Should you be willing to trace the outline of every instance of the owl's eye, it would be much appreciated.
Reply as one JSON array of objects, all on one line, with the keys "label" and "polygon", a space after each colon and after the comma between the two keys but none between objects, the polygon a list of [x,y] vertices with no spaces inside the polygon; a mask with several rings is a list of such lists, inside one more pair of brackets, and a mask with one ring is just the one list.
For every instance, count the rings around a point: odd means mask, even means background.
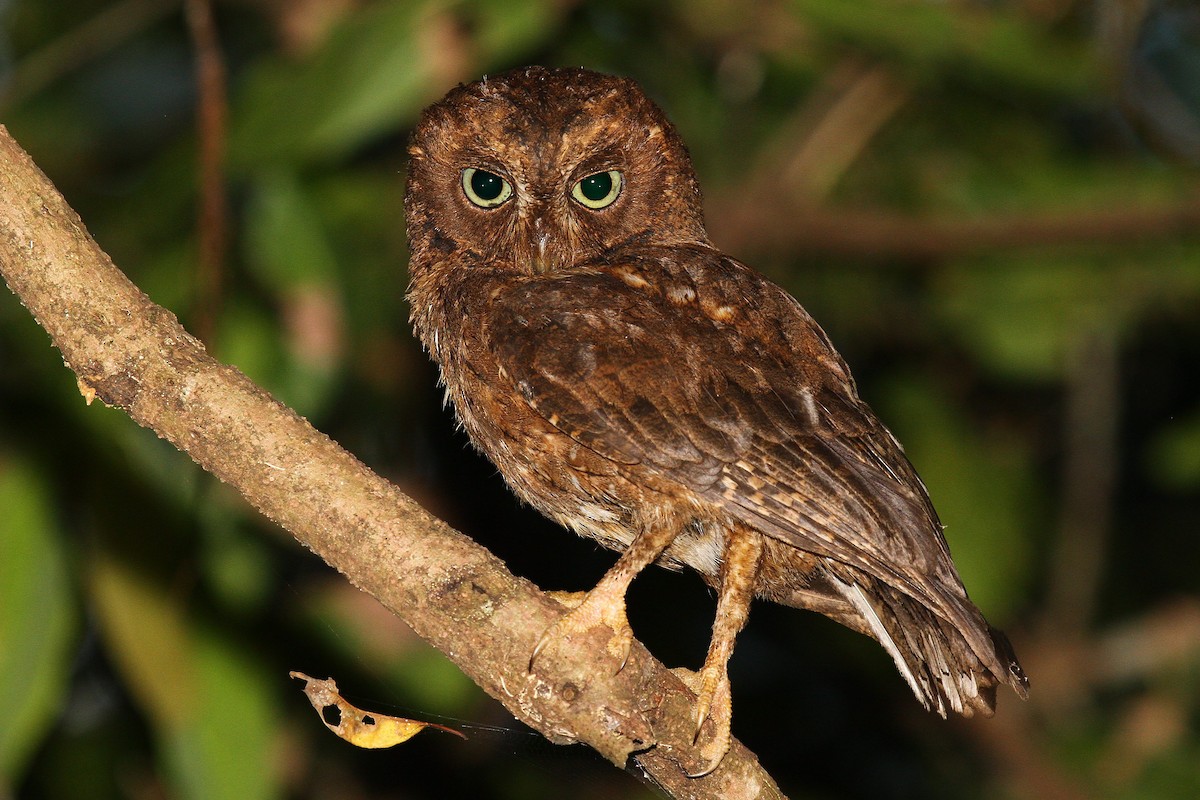
[{"label": "owl's eye", "polygon": [[623,178],[621,172],[612,170],[587,176],[578,182],[572,190],[572,198],[586,207],[593,209],[602,209],[612,204],[620,194],[623,183]]},{"label": "owl's eye", "polygon": [[502,204],[512,196],[512,187],[506,180],[491,172],[475,168],[467,168],[462,171],[462,187],[468,199],[474,204],[482,208],[489,209],[494,208]]}]

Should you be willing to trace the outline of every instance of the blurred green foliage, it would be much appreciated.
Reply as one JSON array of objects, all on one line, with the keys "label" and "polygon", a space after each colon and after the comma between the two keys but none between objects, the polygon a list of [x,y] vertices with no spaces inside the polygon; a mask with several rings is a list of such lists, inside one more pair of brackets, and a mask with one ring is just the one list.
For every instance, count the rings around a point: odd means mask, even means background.
[{"label": "blurred green foliage", "polygon": [[65,697],[77,615],[73,589],[69,581],[63,542],[57,539],[44,481],[26,464],[12,461],[0,463],[0,507],[6,511],[5,557],[0,565],[0,672],[9,677],[8,688],[13,697],[6,707],[5,724],[0,730],[0,774],[9,780],[21,770],[52,722]]},{"label": "blurred green foliage", "polygon": [[[442,412],[434,373],[408,332],[402,201],[405,135],[420,108],[459,81],[527,63],[582,65],[636,77],[669,112],[689,144],[709,200],[713,237],[790,289],[825,326],[928,482],[968,589],[994,623],[1010,631],[1034,683],[1027,705],[1003,696],[995,721],[946,724],[918,710],[877,646],[821,620],[784,609],[758,608],[733,661],[735,728],[792,797],[1042,797],[1195,798],[1200,787],[1200,297],[1200,92],[1200,11],[1193,2],[836,0],[567,3],[544,0],[333,0],[216,2],[230,100],[226,183],[230,205],[220,313],[205,321],[198,298],[195,56],[182,10],[167,0],[12,1],[0,4],[0,118],[60,188],[119,266],[189,325],[213,324],[211,347],[432,508],[546,588],[586,588],[612,559],[519,507]],[[164,443],[114,411],[81,403],[72,377],[23,308],[0,296],[0,668],[7,692],[0,730],[0,797],[650,797],[654,792],[579,749],[554,748],[520,728],[448,663]],[[425,734],[394,751],[361,753],[325,734],[287,670],[335,675],[351,700],[365,707],[460,725],[471,742]],[[694,577],[657,572],[640,578],[630,605],[635,629],[669,663],[699,664],[713,605]],[[826,231],[790,224],[809,216],[830,221]],[[767,237],[745,219],[775,226]]]}]

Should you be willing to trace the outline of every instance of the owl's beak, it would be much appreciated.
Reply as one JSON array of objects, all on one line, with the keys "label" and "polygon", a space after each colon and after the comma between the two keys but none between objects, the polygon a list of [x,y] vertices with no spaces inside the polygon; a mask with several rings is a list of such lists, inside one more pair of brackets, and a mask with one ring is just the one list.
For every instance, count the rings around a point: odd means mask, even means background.
[{"label": "owl's beak", "polygon": [[533,219],[533,240],[536,244],[536,250],[531,254],[533,262],[534,271],[538,274],[547,274],[556,268],[552,252],[548,254],[548,249],[552,250],[550,234],[545,228],[543,218],[539,215]]},{"label": "owl's beak", "polygon": [[546,232],[542,231],[536,236],[537,250],[535,258],[535,268],[539,274],[543,274],[549,271],[553,267],[547,263],[547,245],[549,237]]},{"label": "owl's beak", "polygon": [[576,253],[570,230],[559,226],[550,211],[546,211],[546,205],[535,205],[528,210],[528,214],[523,221],[524,230],[515,237],[521,244],[522,254],[535,274],[543,275],[552,273],[562,269],[573,263]]}]

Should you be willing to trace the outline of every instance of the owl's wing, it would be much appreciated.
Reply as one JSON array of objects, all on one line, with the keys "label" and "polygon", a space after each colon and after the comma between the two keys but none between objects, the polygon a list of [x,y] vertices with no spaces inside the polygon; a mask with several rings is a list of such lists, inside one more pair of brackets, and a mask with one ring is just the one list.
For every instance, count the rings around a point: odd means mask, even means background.
[{"label": "owl's wing", "polygon": [[643,482],[673,481],[768,535],[861,570],[937,608],[967,600],[923,486],[896,441],[859,398],[845,366],[820,329],[788,294],[749,269],[706,248],[641,248],[636,255],[614,258],[587,270],[533,279],[498,296],[488,321],[492,346],[500,365],[530,406],[557,428]]},{"label": "owl's wing", "polygon": [[608,460],[637,485],[670,493],[673,486],[716,506],[749,527],[825,559],[825,579],[888,650],[918,697],[929,707],[991,714],[996,681],[1008,683],[1023,697],[1027,682],[1003,635],[990,628],[963,588],[924,487],[895,439],[859,398],[848,369],[818,326],[787,293],[754,272],[708,248],[642,248],[626,254],[616,253],[586,269],[533,278],[497,293],[484,325],[500,370],[533,410],[572,439]]}]

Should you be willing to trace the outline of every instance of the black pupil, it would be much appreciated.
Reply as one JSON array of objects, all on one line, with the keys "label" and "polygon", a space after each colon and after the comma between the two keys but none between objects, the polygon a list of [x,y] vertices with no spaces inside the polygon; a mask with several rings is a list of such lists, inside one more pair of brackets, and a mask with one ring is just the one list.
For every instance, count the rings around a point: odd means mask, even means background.
[{"label": "black pupil", "polygon": [[585,178],[581,181],[581,193],[588,199],[592,201],[600,201],[607,197],[613,188],[613,180],[610,174],[606,172],[592,175]]},{"label": "black pupil", "polygon": [[470,185],[477,197],[484,201],[491,201],[500,196],[503,188],[503,180],[498,176],[492,173],[480,170],[475,170],[470,179]]}]

